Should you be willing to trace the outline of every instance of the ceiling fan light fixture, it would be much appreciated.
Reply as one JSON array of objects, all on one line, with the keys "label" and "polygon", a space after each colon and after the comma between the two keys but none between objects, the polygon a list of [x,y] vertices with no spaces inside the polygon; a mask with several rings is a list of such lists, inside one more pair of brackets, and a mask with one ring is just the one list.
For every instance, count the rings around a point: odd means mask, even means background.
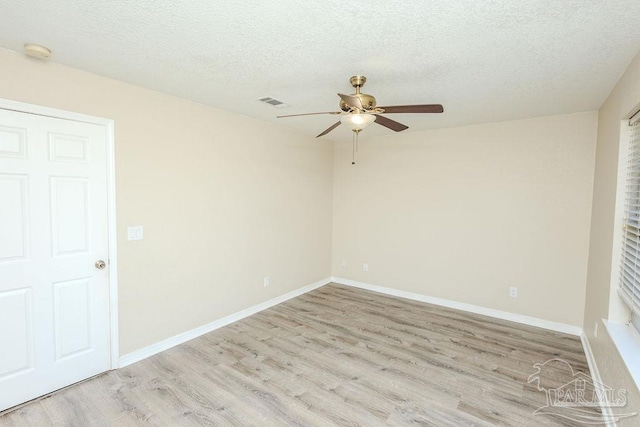
[{"label": "ceiling fan light fixture", "polygon": [[376,118],[373,114],[347,114],[342,117],[341,120],[342,123],[348,126],[355,131],[362,130],[370,124],[374,122]]}]

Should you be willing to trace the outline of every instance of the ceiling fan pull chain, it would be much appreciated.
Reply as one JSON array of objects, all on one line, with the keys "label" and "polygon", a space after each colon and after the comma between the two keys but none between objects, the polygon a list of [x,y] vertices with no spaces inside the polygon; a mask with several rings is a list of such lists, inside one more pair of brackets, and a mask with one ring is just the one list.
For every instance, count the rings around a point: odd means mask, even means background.
[{"label": "ceiling fan pull chain", "polygon": [[353,133],[352,144],[352,165],[355,165],[355,155],[356,147],[358,136],[358,131],[357,133],[354,129]]}]

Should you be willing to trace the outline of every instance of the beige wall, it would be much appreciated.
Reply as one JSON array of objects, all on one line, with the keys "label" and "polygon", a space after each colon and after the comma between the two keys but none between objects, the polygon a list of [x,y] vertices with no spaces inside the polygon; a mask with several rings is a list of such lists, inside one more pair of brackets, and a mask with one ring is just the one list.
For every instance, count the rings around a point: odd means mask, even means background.
[{"label": "beige wall", "polygon": [[[575,114],[394,135],[369,139],[362,133],[356,166],[351,165],[351,146],[347,142],[335,144],[333,275],[364,282],[578,326],[582,326],[585,293],[597,112]],[[519,287],[519,298],[509,298],[509,286]],[[363,262],[369,263],[369,272],[362,272]],[[341,260],[347,260],[347,269],[341,268]]]},{"label": "beige wall", "polygon": [[[0,97],[114,119],[116,132],[116,168],[119,271],[120,353],[124,354],[330,276],[333,160],[332,145],[262,122],[52,63],[36,61],[6,50],[0,50]],[[127,225],[144,225],[144,241],[128,242],[125,238]],[[263,288],[263,276],[271,276],[271,287]]]},{"label": "beige wall", "polygon": [[[628,372],[600,320],[610,318],[619,320],[620,304],[615,294],[616,284],[611,282],[614,222],[621,120],[640,105],[640,53],[632,62],[611,93],[599,112],[597,148],[592,215],[591,234],[584,327],[594,353],[603,381],[611,387],[628,389],[628,410],[640,412],[640,392],[631,380]],[[595,323],[599,323],[599,332],[596,338],[594,334]],[[635,419],[627,422],[629,426],[639,422]]]}]

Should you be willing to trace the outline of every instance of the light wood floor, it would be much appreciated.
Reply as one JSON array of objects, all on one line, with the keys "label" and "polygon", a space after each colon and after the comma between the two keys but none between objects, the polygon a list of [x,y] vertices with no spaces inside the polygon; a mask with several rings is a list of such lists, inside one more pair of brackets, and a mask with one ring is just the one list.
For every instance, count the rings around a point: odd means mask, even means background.
[{"label": "light wood floor", "polygon": [[[332,284],[328,285],[130,366],[71,387],[29,404],[0,417],[0,426],[31,426],[62,425],[85,426],[171,425],[254,426],[282,425],[313,426],[347,425],[351,426],[404,425],[461,426],[514,425],[575,425],[556,417],[532,414],[545,403],[545,394],[526,381],[534,371],[533,365],[555,357],[564,359],[576,369],[589,373],[579,338],[458,311]],[[560,384],[570,381],[571,376],[554,378]]]}]

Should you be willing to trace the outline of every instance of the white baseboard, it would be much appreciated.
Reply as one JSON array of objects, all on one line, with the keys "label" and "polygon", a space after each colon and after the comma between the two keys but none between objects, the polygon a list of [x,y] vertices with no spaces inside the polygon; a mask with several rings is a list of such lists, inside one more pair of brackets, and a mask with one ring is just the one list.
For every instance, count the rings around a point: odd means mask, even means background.
[{"label": "white baseboard", "polygon": [[195,338],[237,321],[261,311],[321,287],[331,282],[331,278],[327,278],[311,284],[243,310],[196,328],[174,336],[131,353],[126,354],[119,358],[119,367],[121,368],[139,361]]},{"label": "white baseboard", "polygon": [[[603,384],[601,378],[599,371],[597,367],[596,361],[589,342],[588,338],[584,332],[580,336],[580,337],[587,361],[591,377],[595,384]],[[613,414],[610,407],[605,406],[601,406],[601,410],[604,417],[608,420],[613,418]],[[606,424],[607,427],[615,427],[617,423],[607,421]]]},{"label": "white baseboard", "polygon": [[451,308],[523,324],[564,333],[577,336],[581,335],[583,331],[581,327],[555,322],[533,317],[512,313],[445,299],[380,286],[337,277],[332,277],[332,282],[394,296]]}]

